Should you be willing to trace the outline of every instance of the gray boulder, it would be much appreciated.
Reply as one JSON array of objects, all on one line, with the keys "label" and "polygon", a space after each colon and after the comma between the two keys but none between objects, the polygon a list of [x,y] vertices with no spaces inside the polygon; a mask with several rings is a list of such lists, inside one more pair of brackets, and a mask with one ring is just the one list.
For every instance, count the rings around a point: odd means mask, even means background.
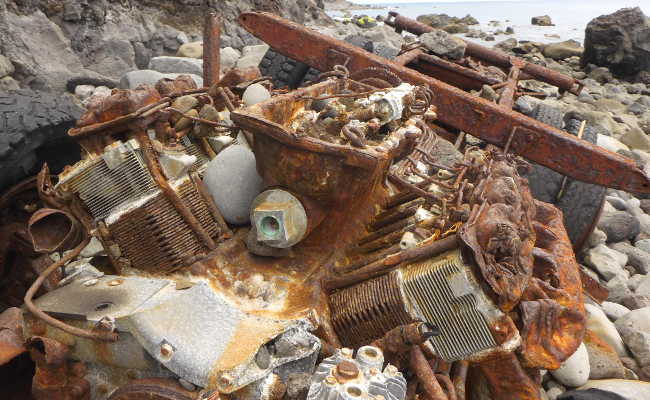
[{"label": "gray boulder", "polygon": [[641,274],[648,274],[650,271],[650,254],[640,249],[633,246],[627,242],[612,243],[609,247],[615,250],[628,256],[628,260],[627,264],[635,267],[636,271]]},{"label": "gray boulder", "polygon": [[543,56],[551,58],[557,60],[563,60],[575,56],[581,56],[584,50],[580,44],[580,43],[574,40],[567,40],[567,41],[555,43],[551,43],[543,47]]},{"label": "gray boulder", "polygon": [[455,37],[442,30],[434,30],[434,31],[421,35],[420,40],[425,48],[437,55],[443,57],[447,57],[451,59],[458,59],[463,58],[467,44],[462,39]]},{"label": "gray boulder", "polygon": [[124,75],[120,81],[120,88],[133,89],[142,84],[155,85],[158,80],[165,78],[174,79],[180,75],[189,75],[194,80],[198,87],[203,87],[203,81],[202,77],[194,74],[186,74],[168,73],[164,74],[160,72],[152,70],[138,70],[132,71]]},{"label": "gray boulder", "polygon": [[615,321],[630,312],[631,310],[622,305],[613,302],[605,301],[601,305],[602,309],[607,316],[611,321]]},{"label": "gray boulder", "polygon": [[148,69],[157,71],[163,73],[180,73],[195,74],[201,77],[203,70],[203,60],[199,59],[183,57],[161,56],[151,58],[148,67]]},{"label": "gray boulder", "polygon": [[581,61],[583,65],[592,64],[609,68],[615,74],[625,76],[635,75],[642,71],[650,71],[650,20],[639,7],[634,8],[626,8],[619,10],[612,14],[599,16],[591,21],[587,26],[585,33],[585,49]]},{"label": "gray boulder", "polygon": [[587,251],[587,254],[585,258],[585,263],[600,274],[604,279],[608,281],[617,276],[626,276],[627,272],[622,268],[626,265],[628,258],[626,255],[601,244]]},{"label": "gray boulder", "polygon": [[550,371],[554,378],[564,385],[571,387],[577,387],[586,383],[590,375],[590,371],[589,354],[583,342],[574,353],[566,360],[562,364],[560,368]]},{"label": "gray boulder", "polygon": [[255,198],[262,190],[263,182],[256,169],[255,157],[252,151],[245,146],[239,145],[231,145],[219,153],[207,166],[204,181],[217,206],[228,223],[239,225],[248,223],[251,204]]},{"label": "gray boulder", "polygon": [[615,211],[617,212],[608,213],[603,215],[598,223],[598,228],[606,233],[608,242],[619,242],[634,239],[639,234],[641,229],[639,221],[629,213],[621,211]]}]

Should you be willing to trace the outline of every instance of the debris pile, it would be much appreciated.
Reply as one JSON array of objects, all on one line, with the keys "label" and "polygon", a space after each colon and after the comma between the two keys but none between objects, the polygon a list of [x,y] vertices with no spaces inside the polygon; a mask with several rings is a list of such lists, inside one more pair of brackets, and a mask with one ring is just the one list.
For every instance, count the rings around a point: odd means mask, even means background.
[{"label": "debris pile", "polygon": [[[426,37],[390,61],[267,13],[243,13],[239,23],[280,52],[322,72],[301,89],[278,88],[255,67],[233,68],[220,75],[218,16],[207,16],[202,88],[188,75],[161,79],[155,84],[117,90],[88,102],[88,110],[68,133],[83,149],[83,158],[54,177],[45,165],[39,175],[13,188],[0,202],[22,211],[2,233],[13,248],[0,249],[5,264],[31,265],[5,300],[12,307],[0,314],[0,365],[20,361],[19,355],[28,352],[36,367],[30,391],[34,399],[287,399],[458,400],[475,398],[487,390],[494,399],[539,399],[543,371],[554,370],[560,380],[562,363],[585,350],[587,318],[584,301],[603,302],[608,292],[579,268],[574,253],[591,231],[566,229],[561,210],[534,197],[525,174],[536,168],[549,168],[564,174],[563,191],[574,179],[641,193],[650,193],[650,180],[633,162],[572,135],[511,110],[524,91],[518,81],[533,78],[578,95],[583,87],[577,80],[528,62],[463,41],[461,55],[436,51]],[[392,13],[387,24],[420,34],[434,29]],[[489,101],[467,93],[487,86],[499,97]]]}]

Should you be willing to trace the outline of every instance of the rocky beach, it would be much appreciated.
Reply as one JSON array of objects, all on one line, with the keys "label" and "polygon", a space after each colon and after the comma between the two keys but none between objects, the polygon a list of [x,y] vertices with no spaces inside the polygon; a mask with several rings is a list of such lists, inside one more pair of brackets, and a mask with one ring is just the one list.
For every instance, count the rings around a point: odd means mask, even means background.
[{"label": "rocky beach", "polygon": [[[466,44],[458,38],[476,39],[502,51],[578,79],[584,87],[579,95],[561,92],[556,87],[532,80],[520,82],[526,94],[516,100],[514,109],[530,117],[541,102],[560,116],[560,128],[566,128],[570,120],[587,121],[581,130],[590,129],[599,146],[629,158],[650,176],[650,18],[639,8],[628,8],[593,19],[584,29],[584,43],[573,40],[554,41],[552,28],[545,43],[519,39],[516,28],[503,21],[478,21],[469,9],[464,15],[422,14],[416,20],[438,30],[418,37],[406,33],[400,34],[383,22],[386,13],[379,8],[366,15],[355,15],[360,8],[341,0],[252,1],[160,0],[135,1],[11,0],[0,3],[0,103],[32,98],[37,91],[56,97],[55,116],[32,122],[37,128],[47,129],[48,135],[39,134],[35,128],[0,137],[0,184],[3,188],[39,170],[44,156],[56,166],[58,160],[78,157],[57,153],[62,150],[74,152],[65,139],[65,133],[88,106],[109,96],[114,88],[133,89],[142,84],[154,85],[161,79],[188,75],[202,88],[203,49],[201,25],[205,7],[212,7],[222,14],[221,72],[258,66],[263,74],[271,74],[272,56],[268,47],[236,24],[236,16],[243,11],[267,10],[392,60],[407,46],[419,41],[422,46],[439,56],[454,60],[464,58]],[[550,400],[591,399],[650,400],[650,196],[608,189],[600,218],[585,245],[576,255],[583,271],[609,290],[608,299],[600,304],[586,296],[587,330],[583,344],[559,369],[543,373],[541,398]],[[472,93],[498,103],[499,95],[488,84]],[[531,25],[553,27],[554,21],[547,15],[530,15]],[[0,128],[10,132],[11,114],[6,112]],[[330,18],[331,11],[346,13],[340,18]],[[502,78],[506,75],[498,69],[492,72]],[[475,400],[490,399],[488,394]]]}]

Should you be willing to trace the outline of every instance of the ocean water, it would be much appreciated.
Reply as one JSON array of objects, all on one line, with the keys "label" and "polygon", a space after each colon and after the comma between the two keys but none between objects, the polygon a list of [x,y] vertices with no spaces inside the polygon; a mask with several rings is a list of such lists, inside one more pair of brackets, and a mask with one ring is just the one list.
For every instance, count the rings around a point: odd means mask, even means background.
[{"label": "ocean water", "polygon": [[[400,1],[392,2],[366,1],[353,1],[358,4],[368,4],[384,7],[384,9],[354,10],[349,12],[356,14],[364,13],[371,16],[386,15],[388,10],[393,10],[403,15],[414,18],[422,14],[432,13],[439,14],[443,13],[453,16],[461,17],[470,14],[480,22],[480,26],[474,26],[470,28],[479,28],[485,32],[491,33],[499,29],[503,30],[510,25],[515,31],[515,37],[519,40],[532,40],[546,43],[563,40],[573,39],[583,43],[585,27],[590,20],[601,15],[611,13],[621,8],[639,6],[645,14],[650,16],[650,0],[541,0],[535,1],[525,0],[495,1],[491,0],[473,1],[455,1],[451,0],[432,2],[404,2]],[[531,16],[549,15],[556,26],[550,27],[531,26]],[[505,40],[508,36],[498,35],[496,41]],[[500,21],[497,26],[490,25],[490,21]],[[340,16],[342,13],[332,13],[333,16]]]}]

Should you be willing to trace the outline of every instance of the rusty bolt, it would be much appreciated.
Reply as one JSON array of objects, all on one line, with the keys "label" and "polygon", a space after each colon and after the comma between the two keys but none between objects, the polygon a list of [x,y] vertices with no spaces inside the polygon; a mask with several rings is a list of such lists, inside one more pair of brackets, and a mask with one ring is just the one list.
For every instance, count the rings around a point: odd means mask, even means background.
[{"label": "rusty bolt", "polygon": [[336,373],[343,378],[350,379],[356,378],[359,374],[359,370],[356,364],[350,361],[344,360],[339,363],[336,368]]},{"label": "rusty bolt", "polygon": [[174,348],[168,343],[163,343],[160,348],[160,352],[162,356],[166,357],[170,357],[174,351]]},{"label": "rusty bolt", "polygon": [[255,198],[251,211],[251,222],[256,228],[257,236],[257,240],[271,247],[282,248],[288,248],[294,245],[304,238],[307,232],[308,218],[305,210],[300,200],[290,193],[286,191],[277,189],[272,189],[262,193]]},{"label": "rusty bolt", "polygon": [[124,281],[123,279],[119,278],[118,279],[114,279],[108,282],[108,286],[116,286],[121,285]]}]

